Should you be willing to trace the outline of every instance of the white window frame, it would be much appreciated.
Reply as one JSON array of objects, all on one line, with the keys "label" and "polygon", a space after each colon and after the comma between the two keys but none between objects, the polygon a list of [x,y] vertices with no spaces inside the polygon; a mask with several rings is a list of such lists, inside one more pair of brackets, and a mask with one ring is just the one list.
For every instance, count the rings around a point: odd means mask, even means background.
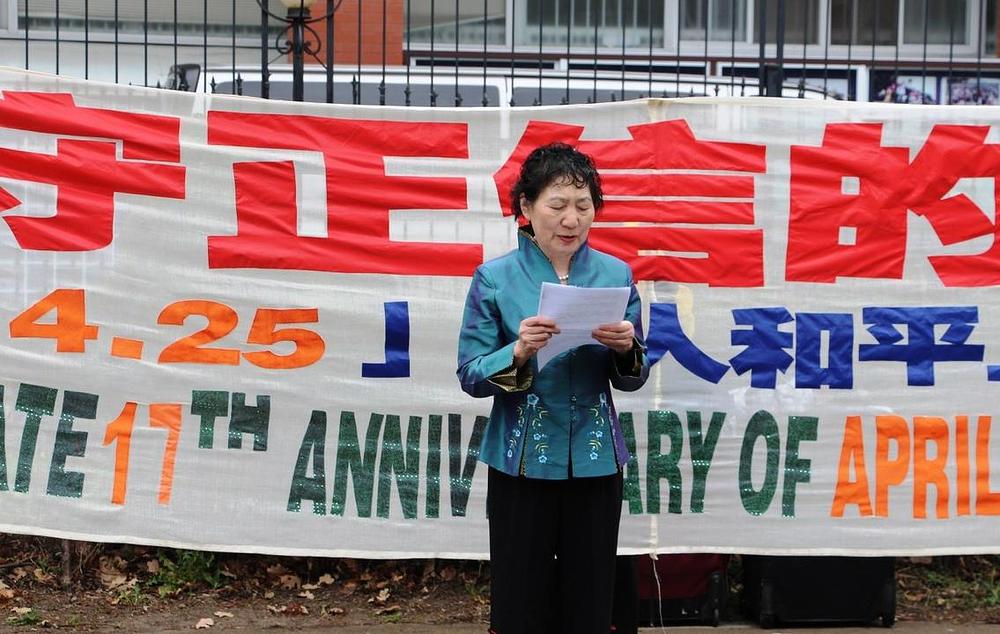
[{"label": "white window frame", "polygon": [[[974,30],[976,21],[972,17],[975,12],[973,5],[979,6],[980,1],[985,7],[985,0],[965,0],[965,14],[964,27],[967,38],[967,44],[955,44],[954,49],[956,56],[961,49],[964,54],[975,54],[978,33]],[[900,13],[898,27],[898,40],[901,52],[905,50],[917,50],[922,52],[923,43],[904,43],[905,17],[904,8],[907,3],[907,0],[900,0],[899,5]],[[948,54],[949,43],[927,45],[928,53],[943,51],[944,56]]]},{"label": "white window frame", "polygon": [[[826,44],[831,38],[829,18],[832,0],[818,0],[818,42],[805,45],[806,56],[829,54],[830,58],[846,58],[850,47],[852,57],[862,58],[870,55],[871,45]],[[975,57],[979,38],[977,27],[979,20],[976,9],[980,7],[979,2],[984,0],[966,0],[966,16],[961,22],[966,38],[966,44],[957,43],[953,46],[952,55],[957,59]],[[755,40],[754,23],[759,0],[744,0],[746,4],[744,29],[742,35],[737,31],[736,52],[737,56],[756,55],[760,46]],[[904,43],[903,39],[905,24],[905,0],[900,0],[898,7],[896,39],[900,56],[906,58],[922,57],[924,49],[923,43]],[[671,52],[676,50],[676,26],[680,16],[679,5],[681,0],[666,0],[665,17],[666,36],[664,51]],[[727,40],[709,40],[709,55],[729,56],[732,44]],[[704,39],[691,40],[681,38],[681,53],[701,53],[704,49]],[[927,57],[940,58],[949,56],[949,43],[927,45]],[[897,45],[875,45],[876,57],[895,56]],[[785,42],[785,53],[798,57],[802,54],[802,44],[790,44]],[[776,44],[767,43],[764,51],[769,55],[775,55]],[[712,3],[726,0],[708,0]]]},{"label": "white window frame", "polygon": [[0,32],[14,33],[18,32],[17,0],[0,0],[0,28]]},{"label": "white window frame", "polygon": [[[506,0],[505,8],[506,12],[505,16],[507,31],[505,39],[505,46],[509,49],[512,45],[512,40],[515,26],[518,32],[525,32],[530,29],[537,31],[537,25],[527,25],[527,6],[528,0]],[[680,0],[659,0],[665,3],[664,12],[664,21],[661,27],[664,34],[664,47],[654,47],[654,51],[666,51],[673,52],[676,47],[676,39],[669,38],[671,23],[676,30],[677,7]],[[603,0],[575,0],[577,12],[581,10],[587,11],[589,2],[599,2]],[[560,51],[565,52],[565,44],[554,46],[543,44],[542,49],[554,52]],[[598,52],[621,51],[621,46],[612,47],[598,46]],[[528,45],[513,45],[522,50],[538,49],[537,43]],[[631,0],[620,0],[619,5],[619,23],[623,16],[624,10],[622,2]],[[514,17],[513,10],[516,3],[521,8]],[[565,32],[565,25],[545,28],[558,28]],[[637,22],[639,15],[635,14],[633,19]],[[675,6],[672,12],[670,6]],[[620,25],[616,29],[620,30]]]}]

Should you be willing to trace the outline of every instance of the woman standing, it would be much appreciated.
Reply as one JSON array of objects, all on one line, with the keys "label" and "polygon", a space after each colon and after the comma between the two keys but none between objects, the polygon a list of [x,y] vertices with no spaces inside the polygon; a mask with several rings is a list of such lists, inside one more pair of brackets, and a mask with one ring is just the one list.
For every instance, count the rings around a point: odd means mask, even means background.
[{"label": "woman standing", "polygon": [[[510,198],[515,216],[529,221],[518,233],[518,249],[478,267],[468,294],[460,339],[458,376],[464,391],[475,397],[493,397],[493,405],[479,457],[489,465],[487,509],[490,529],[491,589],[491,632],[498,634],[609,632],[618,530],[622,500],[622,469],[629,458],[611,395],[611,386],[630,392],[642,387],[650,368],[642,343],[640,300],[627,263],[588,247],[587,238],[593,219],[603,203],[600,179],[591,159],[567,144],[552,144],[535,149],[524,162]],[[593,330],[594,345],[582,346],[554,357],[540,372],[534,355],[560,330],[554,321],[536,314],[542,282],[588,287],[631,287],[625,319]]]}]

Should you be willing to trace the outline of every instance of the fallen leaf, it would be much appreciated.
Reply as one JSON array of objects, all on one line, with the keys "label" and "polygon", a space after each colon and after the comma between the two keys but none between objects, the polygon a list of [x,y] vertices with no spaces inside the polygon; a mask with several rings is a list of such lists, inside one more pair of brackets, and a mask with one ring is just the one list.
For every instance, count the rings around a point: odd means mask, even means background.
[{"label": "fallen leaf", "polygon": [[440,578],[445,581],[451,581],[456,578],[457,572],[455,568],[451,566],[447,566],[438,573]]},{"label": "fallen leaf", "polygon": [[375,610],[375,615],[382,615],[395,613],[401,611],[401,605],[392,605],[386,607]]},{"label": "fallen leaf", "polygon": [[29,613],[33,611],[33,609],[29,607],[13,607],[10,611],[19,616],[22,616]]},{"label": "fallen leaf", "polygon": [[222,611],[216,611],[215,613],[214,611],[214,616],[221,618],[233,618],[233,613]]},{"label": "fallen leaf", "polygon": [[302,592],[301,592],[296,596],[303,598],[311,600],[315,599],[315,597],[313,593],[307,590]]},{"label": "fallen leaf", "polygon": [[388,588],[382,588],[377,595],[369,599],[369,602],[373,602],[381,605],[385,603],[390,596],[390,592]]},{"label": "fallen leaf", "polygon": [[345,613],[345,609],[338,607],[331,607],[324,610],[329,614],[337,615],[341,615]]},{"label": "fallen leaf", "polygon": [[148,572],[152,574],[157,574],[160,570],[161,565],[158,559],[151,559],[146,562],[146,567]]},{"label": "fallen leaf", "polygon": [[0,581],[0,600],[9,600],[14,598],[14,592],[2,581]]},{"label": "fallen leaf", "polygon": [[17,582],[28,574],[26,570],[22,567],[15,567],[11,575],[13,581]]},{"label": "fallen leaf", "polygon": [[294,589],[298,589],[301,585],[301,579],[296,575],[286,574],[279,577],[279,582],[282,588],[291,590]]},{"label": "fallen leaf", "polygon": [[48,583],[53,581],[54,577],[40,568],[35,568],[33,571],[33,575],[38,582],[44,583]]},{"label": "fallen leaf", "polygon": [[273,591],[268,590],[263,595],[265,599],[270,599],[274,598],[275,594]]},{"label": "fallen leaf", "polygon": [[319,588],[319,584],[304,584],[300,587],[304,590],[315,590]]},{"label": "fallen leaf", "polygon": [[113,589],[123,585],[128,581],[127,576],[123,571],[127,568],[127,564],[122,558],[117,556],[113,557],[102,556],[99,560],[99,575],[102,585],[107,589]]},{"label": "fallen leaf", "polygon": [[194,629],[206,629],[210,628],[215,625],[214,619],[206,617],[201,619],[195,624]]},{"label": "fallen leaf", "polygon": [[295,602],[291,602],[286,606],[284,611],[288,614],[308,615],[309,613],[308,608],[304,605]]},{"label": "fallen leaf", "polygon": [[318,578],[318,583],[324,585],[332,585],[335,581],[333,576],[327,573]]},{"label": "fallen leaf", "polygon": [[349,595],[354,593],[358,586],[358,582],[351,580],[344,582],[341,586],[341,590],[342,594]]},{"label": "fallen leaf", "polygon": [[127,583],[128,579],[126,575],[118,573],[119,574],[106,574],[102,573],[100,574],[102,585],[107,589],[114,589],[123,586]]},{"label": "fallen leaf", "polygon": [[285,611],[285,606],[283,606],[268,605],[267,610],[275,614],[281,613]]}]

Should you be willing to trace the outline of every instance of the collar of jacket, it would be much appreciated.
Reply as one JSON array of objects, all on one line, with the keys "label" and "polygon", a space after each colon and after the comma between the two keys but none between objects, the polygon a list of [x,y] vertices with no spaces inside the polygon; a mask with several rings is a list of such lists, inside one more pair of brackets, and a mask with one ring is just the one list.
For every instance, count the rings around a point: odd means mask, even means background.
[{"label": "collar of jacket", "polygon": [[[543,277],[542,281],[548,281],[556,284],[560,283],[553,264],[545,254],[537,243],[530,225],[518,228],[518,250],[527,263],[530,269],[537,272]],[[574,280],[580,272],[586,270],[591,251],[588,242],[584,241],[570,259],[568,285],[574,285]]]}]

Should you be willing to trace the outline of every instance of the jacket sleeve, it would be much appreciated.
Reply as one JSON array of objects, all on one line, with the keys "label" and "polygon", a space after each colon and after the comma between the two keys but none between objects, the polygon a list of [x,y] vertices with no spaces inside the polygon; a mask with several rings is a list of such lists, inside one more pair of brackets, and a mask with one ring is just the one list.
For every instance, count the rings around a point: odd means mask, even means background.
[{"label": "jacket sleeve", "polygon": [[624,355],[612,354],[610,381],[614,388],[624,391],[635,391],[642,387],[648,378],[650,366],[644,342],[641,313],[641,299],[629,273],[628,280],[631,290],[625,318],[633,324],[635,332],[635,339],[632,351]]},{"label": "jacket sleeve", "polygon": [[529,364],[515,370],[513,357],[516,341],[503,343],[502,319],[496,300],[496,288],[486,272],[480,267],[475,273],[467,296],[459,342],[457,373],[462,389],[473,397],[493,396],[503,391],[519,391],[527,389],[531,385],[532,379]]}]

